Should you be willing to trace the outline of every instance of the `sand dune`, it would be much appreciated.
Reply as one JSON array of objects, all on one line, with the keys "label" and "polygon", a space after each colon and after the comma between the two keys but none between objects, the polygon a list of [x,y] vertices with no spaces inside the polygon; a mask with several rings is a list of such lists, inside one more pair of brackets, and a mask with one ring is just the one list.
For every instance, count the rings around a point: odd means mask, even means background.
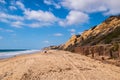
[{"label": "sand dune", "polygon": [[8,59],[0,60],[0,80],[120,80],[120,67],[115,66],[110,64],[105,64],[99,61],[93,60],[95,59],[89,59],[91,58],[87,57],[81,55],[68,52],[64,51],[50,50],[46,53],[39,53],[19,56],[12,58]]}]

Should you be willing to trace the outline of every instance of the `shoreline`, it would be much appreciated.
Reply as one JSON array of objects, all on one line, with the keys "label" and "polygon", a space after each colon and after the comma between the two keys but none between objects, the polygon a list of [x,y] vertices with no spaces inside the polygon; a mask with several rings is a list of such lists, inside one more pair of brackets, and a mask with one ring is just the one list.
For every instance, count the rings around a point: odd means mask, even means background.
[{"label": "shoreline", "polygon": [[9,57],[5,58],[0,58],[0,62],[2,62],[10,60],[19,58],[23,57],[27,56],[26,57],[31,55],[38,54],[42,53],[42,49],[41,51],[30,53],[25,54],[27,53],[24,54],[20,54]]},{"label": "shoreline", "polygon": [[[28,54],[29,55],[30,54],[39,53],[43,51],[44,50],[31,51],[31,52],[28,50],[24,51],[13,52],[15,51],[11,52],[2,52],[3,55],[4,54],[3,56],[0,56],[0,60],[10,58],[17,57],[15,56],[27,55]],[[6,55],[9,54],[11,55]],[[28,53],[28,51],[29,51],[29,52]],[[16,53],[17,53],[17,54],[16,55]],[[1,54],[1,53],[0,53],[0,54]]]}]

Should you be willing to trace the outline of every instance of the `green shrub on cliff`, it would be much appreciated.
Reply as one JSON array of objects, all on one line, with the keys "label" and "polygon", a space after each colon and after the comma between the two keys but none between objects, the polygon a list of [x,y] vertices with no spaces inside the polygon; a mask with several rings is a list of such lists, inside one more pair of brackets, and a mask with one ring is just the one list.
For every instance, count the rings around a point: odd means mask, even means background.
[{"label": "green shrub on cliff", "polygon": [[109,44],[112,40],[113,39],[119,36],[120,34],[120,27],[119,27],[115,29],[116,30],[108,34],[105,38],[105,44]]}]

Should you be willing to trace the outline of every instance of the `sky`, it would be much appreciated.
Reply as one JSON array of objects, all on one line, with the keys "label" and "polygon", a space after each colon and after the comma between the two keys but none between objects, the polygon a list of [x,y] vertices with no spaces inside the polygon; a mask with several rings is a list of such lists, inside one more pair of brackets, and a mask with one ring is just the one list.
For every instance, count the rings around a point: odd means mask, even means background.
[{"label": "sky", "polygon": [[119,15],[120,13],[120,0],[0,0],[0,49],[40,49],[47,46],[54,45],[59,45],[65,43],[72,35],[76,34],[80,34],[85,30],[87,30],[92,27],[96,25],[98,25],[102,22],[107,18],[112,15]]}]

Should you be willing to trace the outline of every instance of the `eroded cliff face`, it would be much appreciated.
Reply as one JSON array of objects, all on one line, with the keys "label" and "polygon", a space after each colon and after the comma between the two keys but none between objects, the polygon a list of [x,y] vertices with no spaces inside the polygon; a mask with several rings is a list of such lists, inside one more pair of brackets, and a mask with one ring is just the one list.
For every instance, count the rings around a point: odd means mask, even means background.
[{"label": "eroded cliff face", "polygon": [[92,28],[83,32],[81,35],[74,35],[61,47],[65,50],[72,50],[75,48],[73,47],[86,46],[92,46],[102,44],[109,44],[115,42],[120,42],[120,15],[118,16],[112,16],[110,17],[100,24],[96,26],[95,26]]}]

